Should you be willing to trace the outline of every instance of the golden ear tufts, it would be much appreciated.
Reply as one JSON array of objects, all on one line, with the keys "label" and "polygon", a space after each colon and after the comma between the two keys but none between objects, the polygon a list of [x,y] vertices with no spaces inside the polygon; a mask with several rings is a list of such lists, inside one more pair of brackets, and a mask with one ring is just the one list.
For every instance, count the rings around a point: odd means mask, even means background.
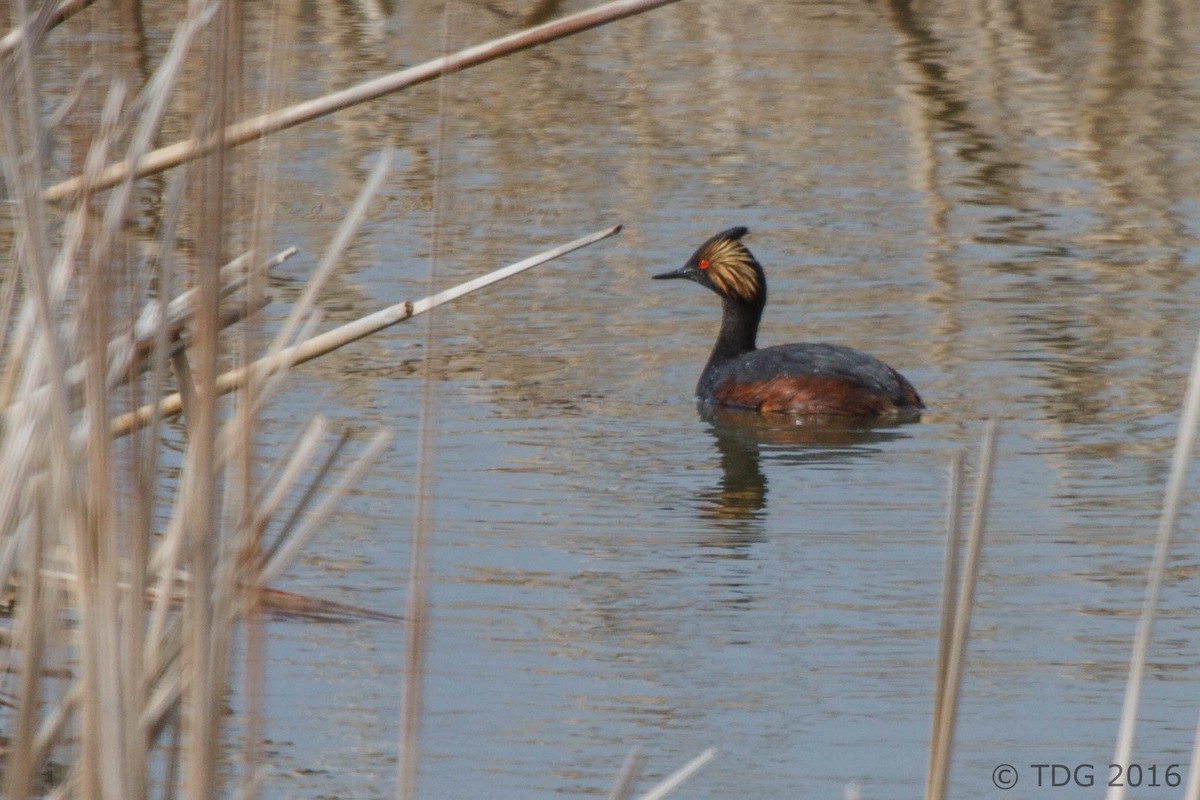
[{"label": "golden ear tufts", "polygon": [[749,302],[757,298],[761,291],[761,281],[755,266],[753,257],[745,246],[733,239],[722,238],[711,243],[702,255],[702,259],[707,260],[710,265],[707,271],[708,277],[722,294]]}]

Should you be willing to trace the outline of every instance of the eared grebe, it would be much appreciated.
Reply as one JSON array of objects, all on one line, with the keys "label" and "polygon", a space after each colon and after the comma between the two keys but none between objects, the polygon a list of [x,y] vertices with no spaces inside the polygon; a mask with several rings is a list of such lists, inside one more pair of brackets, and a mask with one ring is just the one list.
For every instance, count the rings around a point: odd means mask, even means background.
[{"label": "eared grebe", "polygon": [[756,349],[756,336],[768,293],[762,266],[739,240],[748,232],[746,227],[734,227],[716,235],[702,244],[681,269],[653,276],[657,279],[689,279],[709,288],[723,299],[723,317],[717,340],[695,390],[700,400],[714,405],[800,415],[873,416],[917,416],[925,405],[909,381],[883,362],[863,352],[842,345],[802,343]]}]

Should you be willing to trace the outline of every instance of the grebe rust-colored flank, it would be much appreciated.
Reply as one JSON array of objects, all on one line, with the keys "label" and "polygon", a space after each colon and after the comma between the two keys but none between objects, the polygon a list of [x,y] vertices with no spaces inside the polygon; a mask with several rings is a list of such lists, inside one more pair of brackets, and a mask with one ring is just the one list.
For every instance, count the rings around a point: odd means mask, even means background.
[{"label": "grebe rust-colored flank", "polygon": [[869,417],[888,416],[917,417],[925,405],[908,379],[878,359],[853,348],[831,344],[788,344],[760,349],[756,347],[757,332],[767,297],[766,279],[762,267],[740,240],[749,229],[735,226],[704,241],[681,269],[653,276],[657,279],[688,279],[705,286],[722,298],[723,316],[717,340],[695,391],[701,400],[715,405],[797,415]]}]

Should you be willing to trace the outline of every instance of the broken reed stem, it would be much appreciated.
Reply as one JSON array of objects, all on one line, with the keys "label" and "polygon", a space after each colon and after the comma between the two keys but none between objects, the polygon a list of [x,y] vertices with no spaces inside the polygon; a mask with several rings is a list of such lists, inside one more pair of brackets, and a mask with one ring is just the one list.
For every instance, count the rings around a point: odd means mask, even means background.
[{"label": "broken reed stem", "polygon": [[150,152],[135,162],[123,161],[110,165],[93,181],[86,183],[78,176],[50,187],[42,194],[45,200],[55,202],[86,192],[110,188],[132,176],[138,178],[157,173],[214,152],[219,147],[232,147],[325,115],[523,50],[672,3],[678,0],[617,0],[609,3],[462,50],[456,53],[364,82],[349,88],[236,123],[208,137],[188,139]]},{"label": "broken reed stem", "polygon": [[[248,380],[261,378],[318,357],[385,328],[411,318],[471,292],[618,233],[622,228],[618,225],[595,233],[417,301],[399,303],[280,351],[276,354],[222,374],[215,381],[215,392],[222,395],[241,388]],[[109,430],[114,437],[123,436],[145,425],[157,414],[164,418],[178,414],[182,409],[182,397],[177,393],[113,419]]]},{"label": "broken reed stem", "polygon": [[[1179,513],[1200,419],[1200,338],[1197,339],[1187,388],[1156,536],[1156,542],[1143,605],[1135,633],[1120,723],[1112,763],[1124,766],[1129,764],[1136,725],[1142,680],[1172,541],[1177,527]],[[1124,780],[1108,787],[1105,800],[1121,800],[1124,796]],[[1192,770],[1198,768],[1193,761]]]},{"label": "broken reed stem", "polygon": [[[319,321],[319,314],[312,310],[320,293],[333,273],[365,217],[370,205],[382,187],[389,172],[393,154],[391,147],[385,147],[378,156],[377,163],[364,183],[349,211],[340,223],[334,236],[298,299],[259,361],[269,361],[277,356],[286,346],[311,336]],[[252,416],[278,389],[286,376],[286,370],[279,370],[274,373],[264,373],[261,381],[256,381],[252,372],[247,383],[257,391],[243,393],[243,402],[239,407],[239,413]],[[241,363],[248,364],[252,356],[248,342],[243,342],[244,357]]]},{"label": "broken reed stem", "polygon": [[[133,354],[124,356],[126,362],[143,359],[152,347],[159,332],[165,327],[168,339],[176,337],[193,317],[197,306],[197,289],[194,287],[183,292],[166,304],[165,310],[159,301],[151,301],[146,303],[136,322],[130,331],[115,338],[109,345],[111,351],[130,350]],[[251,280],[261,278],[300,251],[294,246],[285,249],[251,270],[245,270],[249,253],[245,253],[231,261],[221,269],[220,282],[220,297],[224,299],[247,286]],[[123,364],[118,363],[109,368],[111,373],[124,368]]]},{"label": "broken reed stem", "polygon": [[[328,422],[319,414],[311,418],[305,429],[291,445],[289,453],[277,460],[273,474],[260,485],[259,493],[252,501],[250,507],[254,509],[258,518],[252,523],[253,527],[264,532],[268,522],[276,517],[299,478],[311,462],[328,431]],[[272,546],[264,546],[260,537],[258,558],[262,564],[267,561],[307,505],[314,490],[323,480],[323,476],[349,437],[349,430],[343,432],[329,457],[325,460],[311,484],[310,488],[296,505],[291,515],[284,525],[279,538]]]},{"label": "broken reed stem", "polygon": [[930,773],[927,779],[926,800],[944,800],[947,791],[949,767],[958,707],[963,669],[972,613],[995,458],[995,447],[998,425],[992,419],[985,428],[973,509],[961,582],[954,604],[954,621],[944,682],[936,688],[935,707],[939,717],[933,721],[937,737],[931,743]]}]

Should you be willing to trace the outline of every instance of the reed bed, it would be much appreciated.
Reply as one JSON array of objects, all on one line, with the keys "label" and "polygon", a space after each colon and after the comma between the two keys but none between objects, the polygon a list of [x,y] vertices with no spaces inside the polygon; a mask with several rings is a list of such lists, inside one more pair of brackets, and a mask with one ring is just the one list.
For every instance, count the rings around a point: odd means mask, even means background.
[{"label": "reed bed", "polygon": [[[321,335],[315,301],[353,239],[370,203],[387,179],[390,153],[384,151],[293,308],[271,336],[257,314],[270,303],[267,273],[296,252],[292,246],[268,255],[273,204],[275,144],[263,139],[253,163],[232,149],[252,138],[521,49],[659,6],[671,0],[621,0],[437,62],[420,74],[309,102],[303,119],[290,111],[268,112],[249,128],[236,122],[249,100],[241,96],[239,4],[191,2],[155,74],[136,95],[118,79],[99,90],[85,80],[65,107],[47,115],[36,57],[54,26],[93,4],[84,0],[31,7],[18,1],[0,44],[0,135],[4,183],[15,212],[16,242],[0,305],[0,580],[11,615],[0,631],[4,644],[0,699],[3,792],[11,800],[39,796],[113,797],[214,797],[227,793],[230,775],[240,775],[240,794],[255,797],[263,781],[258,746],[262,682],[253,654],[262,652],[262,614],[278,613],[316,618],[401,618],[281,592],[271,588],[392,440],[387,430],[359,437],[336,433],[320,414],[299,426],[289,451],[272,466],[256,445],[260,414],[288,385],[288,368],[618,232],[614,226],[421,300],[401,302]],[[47,190],[50,128],[69,118],[87,93],[101,98],[75,177]],[[193,146],[168,164],[157,162],[151,144],[158,139],[185,69],[205,70],[207,95],[192,100]],[[144,257],[129,233],[140,176],[173,167],[163,184],[153,254]],[[240,748],[229,739],[230,674],[237,635],[247,656],[247,679],[236,710],[246,734]],[[185,224],[196,248],[180,245]],[[287,70],[273,57],[277,79]]]}]

